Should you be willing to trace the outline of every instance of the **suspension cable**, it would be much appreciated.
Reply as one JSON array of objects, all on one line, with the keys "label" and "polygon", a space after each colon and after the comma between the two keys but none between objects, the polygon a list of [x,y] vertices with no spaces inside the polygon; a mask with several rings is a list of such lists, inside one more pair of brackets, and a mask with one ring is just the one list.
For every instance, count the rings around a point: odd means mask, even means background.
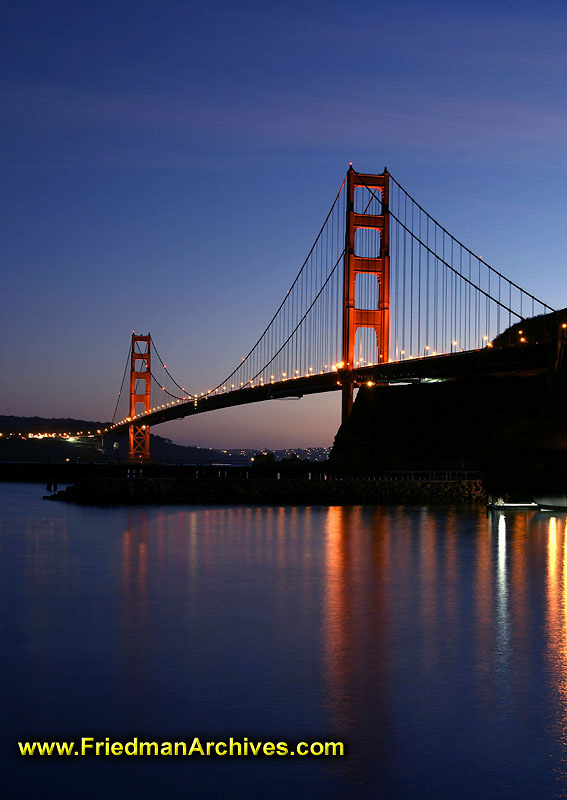
[{"label": "suspension cable", "polygon": [[[300,269],[270,321],[249,351],[234,370],[215,386],[207,392],[206,396],[212,394],[229,381],[238,371],[244,362],[249,359],[263,339],[276,319],[289,298],[293,289],[296,285],[304,271],[322,235],[343,190],[347,179],[346,174],[321,227]],[[174,384],[191,399],[198,399],[199,396],[188,392],[175,379],[168,370],[152,339],[155,352],[162,366]],[[315,303],[336,268],[337,264],[335,264],[319,293],[292,333],[276,353],[278,355],[291,338]],[[185,399],[167,391],[153,373],[150,374],[161,390],[174,399]],[[262,367],[251,380],[260,375],[263,370],[272,363],[276,356],[273,356],[267,364]],[[344,250],[339,259],[344,255]]]},{"label": "suspension cable", "polygon": [[230,380],[235,375],[242,363],[248,359],[263,338],[283,307],[304,270],[323,232],[332,213],[344,187],[347,179],[346,174],[331,207],[301,268],[286,294],[280,305],[256,342],[238,366],[222,381],[210,392],[215,391]]},{"label": "suspension cable", "polygon": [[[496,304],[520,319],[524,318],[519,314],[500,301],[494,298],[488,293],[465,276],[430,248],[411,230],[390,210],[388,212],[391,218],[395,220],[405,231],[432,255],[463,280]],[[417,203],[413,199],[411,195],[391,176],[394,182],[419,209],[425,213],[428,218],[460,246],[486,267],[537,303],[553,313],[555,309],[524,290],[504,275],[493,268],[453,236],[447,231]],[[372,187],[366,186],[369,192],[379,201]]]},{"label": "suspension cable", "polygon": [[[524,319],[521,315],[500,301],[494,298],[487,292],[468,279],[465,275],[462,274],[449,263],[433,251],[424,243],[403,223],[390,211],[390,216],[414,239],[425,249],[431,254],[435,256],[436,259],[464,281],[469,284],[488,299],[520,319]],[[550,308],[548,305],[544,307]],[[546,305],[542,303],[540,305]]]},{"label": "suspension cable", "polygon": [[[169,392],[157,378],[151,370],[147,370],[155,383],[160,389],[162,391],[166,394],[175,399],[183,400],[184,399],[189,399],[191,398],[179,397]],[[138,354],[142,354],[139,343],[137,341]],[[157,354],[157,349],[156,352]],[[159,354],[158,357],[159,359]],[[181,388],[183,387],[178,387]],[[190,396],[193,397],[195,396]]]},{"label": "suspension cable", "polygon": [[[491,271],[506,281],[519,291],[551,312],[555,311],[555,309],[542,301],[534,295],[524,289],[486,262],[447,230],[419,204],[407,190],[389,173],[390,178],[422,213],[441,230],[462,248],[485,266]],[[370,187],[367,188],[371,191]]]},{"label": "suspension cable", "polygon": [[175,385],[190,398],[195,396],[189,392],[176,381],[167,368],[157,349],[157,348],[153,339],[151,339],[151,343],[160,362],[166,373]]},{"label": "suspension cable", "polygon": [[114,411],[111,422],[112,425],[115,419],[120,399],[124,383],[128,368],[131,353],[131,349],[129,347],[124,370],[120,387],[118,394]]},{"label": "suspension cable", "polygon": [[291,339],[303,322],[322,293],[341,261],[345,253],[345,249],[343,249],[331,271],[327,277],[321,288],[301,319],[278,350],[266,364],[248,381],[249,383],[257,378],[275,359]]}]

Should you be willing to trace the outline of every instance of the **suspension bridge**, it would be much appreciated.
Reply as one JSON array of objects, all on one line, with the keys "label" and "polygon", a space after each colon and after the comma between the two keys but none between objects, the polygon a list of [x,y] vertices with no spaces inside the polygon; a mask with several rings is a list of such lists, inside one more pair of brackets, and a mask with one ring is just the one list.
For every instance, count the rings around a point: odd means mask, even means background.
[{"label": "suspension bridge", "polygon": [[[158,352],[151,336],[133,333],[112,423],[107,430],[111,435],[129,434],[129,459],[142,462],[150,457],[150,428],[164,422],[231,406],[330,391],[342,392],[342,422],[350,416],[356,387],[445,380],[474,375],[532,374],[558,367],[567,325],[553,308],[489,265],[436,221],[386,169],[380,174],[360,174],[351,165],[312,246],[286,294],[254,345],[214,387],[201,391],[190,390],[174,376]],[[129,372],[129,402],[127,414],[118,420],[118,407]]]}]

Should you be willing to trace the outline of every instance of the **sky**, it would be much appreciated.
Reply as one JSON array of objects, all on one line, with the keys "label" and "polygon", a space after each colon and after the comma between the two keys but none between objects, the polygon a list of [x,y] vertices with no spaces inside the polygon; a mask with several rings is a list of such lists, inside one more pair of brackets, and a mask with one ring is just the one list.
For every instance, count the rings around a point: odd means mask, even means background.
[{"label": "sky", "polygon": [[[204,391],[231,371],[270,319],[302,263],[351,161],[361,173],[388,170],[440,223],[508,277],[556,308],[567,306],[567,55],[567,4],[563,2],[466,2],[266,1],[118,0],[4,0],[0,14],[0,128],[2,295],[0,368],[3,374],[0,413],[107,420],[112,416],[132,332],[149,332],[172,373],[193,392]],[[223,448],[329,446],[341,418],[339,393],[297,400],[277,401],[210,413],[160,426],[153,431],[180,443]]]}]

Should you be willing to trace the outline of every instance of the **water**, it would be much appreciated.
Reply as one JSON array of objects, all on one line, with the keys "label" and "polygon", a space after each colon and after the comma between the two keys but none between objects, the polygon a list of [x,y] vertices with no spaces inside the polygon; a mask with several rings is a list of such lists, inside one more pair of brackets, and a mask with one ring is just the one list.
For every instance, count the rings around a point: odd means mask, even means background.
[{"label": "water", "polygon": [[[550,798],[567,796],[567,539],[564,516],[530,512],[491,513],[479,509],[407,507],[298,508],[240,507],[82,508],[42,501],[39,485],[0,484],[0,590],[3,696],[1,744],[4,782],[13,782],[19,797],[148,798],[287,797],[366,798]],[[349,749],[345,758],[95,758],[20,758],[17,740],[80,740],[84,735],[100,740],[205,740],[344,741]]]}]

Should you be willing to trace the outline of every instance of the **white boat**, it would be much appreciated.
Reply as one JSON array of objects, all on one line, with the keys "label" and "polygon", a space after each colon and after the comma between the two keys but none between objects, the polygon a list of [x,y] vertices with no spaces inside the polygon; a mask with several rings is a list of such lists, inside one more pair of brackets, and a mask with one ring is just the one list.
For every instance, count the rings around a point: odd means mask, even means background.
[{"label": "white boat", "polygon": [[567,511],[567,495],[549,495],[547,496],[535,496],[534,499],[539,508],[549,510],[562,510]]},{"label": "white boat", "polygon": [[494,498],[492,495],[489,495],[486,507],[490,509],[503,510],[523,510],[536,509],[539,507],[537,502],[507,502],[501,497]]}]

